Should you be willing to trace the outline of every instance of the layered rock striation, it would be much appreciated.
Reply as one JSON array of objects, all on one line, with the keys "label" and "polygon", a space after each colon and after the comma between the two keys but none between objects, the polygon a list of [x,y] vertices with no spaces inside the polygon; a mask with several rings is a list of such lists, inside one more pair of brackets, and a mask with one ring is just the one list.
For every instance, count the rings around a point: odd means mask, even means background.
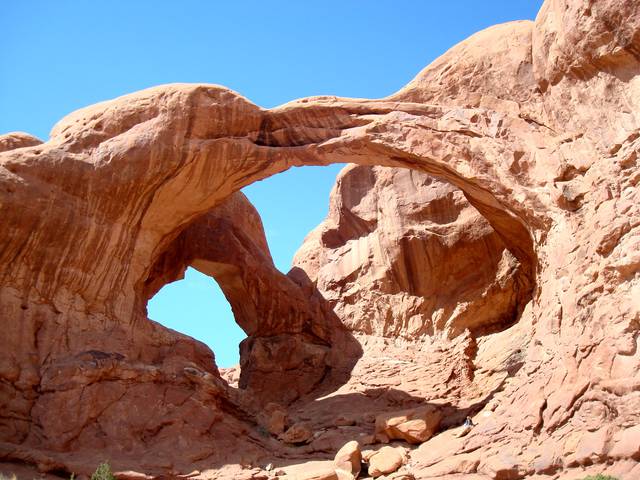
[{"label": "layered rock striation", "polygon": [[[639,174],[640,128],[640,3],[629,0],[582,1],[546,0],[535,22],[514,22],[486,29],[449,50],[392,97],[373,101],[315,96],[266,111],[224,87],[180,84],[157,87],[80,110],[59,121],[44,144],[23,133],[0,137],[0,309],[4,343],[0,355],[0,457],[35,464],[42,470],[89,472],[108,456],[115,468],[166,476],[213,469],[236,479],[266,475],[255,467],[270,460],[282,465],[324,455],[329,460],[347,439],[380,447],[369,411],[385,414],[430,405],[443,414],[438,433],[408,455],[416,476],[474,475],[478,478],[574,477],[607,470],[625,480],[638,477],[640,283]],[[246,185],[297,165],[358,164],[342,176],[329,221],[310,237],[295,269],[286,276],[275,272],[250,208],[236,192]],[[212,352],[202,344],[147,320],[145,302],[164,282],[178,277],[188,264],[218,278],[248,338],[242,349],[241,389],[231,388],[218,374]],[[312,435],[299,445],[287,445],[265,427],[264,411],[289,412],[285,431],[304,421]],[[434,248],[449,264],[409,273]],[[477,426],[459,438],[452,429],[470,413]],[[480,275],[451,264],[476,258]],[[408,168],[421,173],[382,173],[373,166]],[[446,207],[420,206],[447,197]],[[429,177],[452,184],[463,196]],[[354,305],[376,310],[365,316]],[[417,186],[407,206],[401,200]]]},{"label": "layered rock striation", "polygon": [[513,324],[530,298],[531,289],[516,260],[490,225],[467,201],[461,191],[426,174],[412,170],[351,165],[341,172],[331,196],[328,218],[309,235],[294,259],[294,268],[300,268],[311,279],[342,321],[351,331],[371,335],[410,339],[441,336],[452,337],[469,330],[477,334]]}]

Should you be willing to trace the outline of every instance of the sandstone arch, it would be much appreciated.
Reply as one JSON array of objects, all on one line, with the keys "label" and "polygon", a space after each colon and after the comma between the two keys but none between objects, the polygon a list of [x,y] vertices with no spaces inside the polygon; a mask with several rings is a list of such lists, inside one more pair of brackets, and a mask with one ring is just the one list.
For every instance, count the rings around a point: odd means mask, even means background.
[{"label": "sandstone arch", "polygon": [[259,215],[243,194],[238,191],[213,209],[199,217],[180,233],[156,261],[144,285],[143,298],[148,300],[164,285],[181,277],[188,265],[216,280],[232,307],[235,320],[248,336],[240,345],[242,369],[240,379],[240,386],[251,391],[260,404],[275,401],[288,403],[313,390],[328,375],[334,379],[348,374],[361,349],[328,306],[321,295],[312,295],[313,287],[279,272],[272,261]]},{"label": "sandstone arch", "polygon": [[[237,463],[277,446],[247,430],[248,407],[226,395],[207,349],[145,321],[144,306],[159,261],[194,222],[245,185],[293,166],[341,162],[414,168],[440,177],[459,187],[496,230],[524,269],[522,289],[536,289],[522,316],[524,366],[496,393],[498,402],[484,427],[452,448],[451,455],[473,453],[477,471],[492,478],[516,478],[611,462],[623,473],[637,472],[637,413],[640,409],[638,382],[638,210],[638,57],[640,25],[637,2],[612,0],[594,6],[589,2],[546,1],[536,21],[511,23],[483,31],[450,50],[398,93],[384,100],[356,100],[321,97],[301,100],[267,111],[221,86],[173,85],[151,89],[76,112],[59,123],[46,143],[35,146],[32,138],[16,135],[1,141],[0,206],[3,222],[0,232],[0,298],[6,341],[0,360],[1,396],[0,455],[53,468],[88,469],[116,439],[129,453],[119,452],[122,465],[137,465],[154,472],[183,471],[202,460],[219,465],[230,460],[212,456],[212,451],[235,451]],[[174,452],[177,433],[186,438],[181,459],[157,465],[158,452]],[[163,400],[148,409],[146,398],[154,385],[163,385]],[[251,438],[241,453],[228,441],[239,430]],[[129,410],[139,412],[126,431],[118,428],[117,419]],[[76,445],[91,445],[80,458],[64,454]],[[427,451],[421,461],[427,469],[442,462]],[[516,457],[503,457],[506,446],[519,446]],[[455,462],[440,467],[457,474]],[[142,439],[154,445],[148,455]],[[95,419],[98,430],[84,428]]]},{"label": "sandstone arch", "polygon": [[[294,165],[352,161],[357,163],[410,167],[440,175],[463,189],[473,204],[486,216],[522,264],[526,291],[535,268],[531,237],[522,219],[496,199],[507,191],[487,192],[500,183],[477,165],[478,158],[487,155],[487,147],[472,148],[475,139],[482,138],[492,148],[505,142],[491,133],[493,116],[538,130],[522,120],[478,109],[455,109],[399,103],[321,99],[290,104],[272,112],[259,109],[240,96],[220,87],[177,85],[153,89],[74,113],[55,127],[47,144],[7,152],[6,172],[24,179],[7,199],[16,206],[38,192],[38,200],[28,212],[8,208],[9,222],[17,225],[31,215],[41,231],[51,231],[48,241],[72,246],[61,255],[49,256],[40,247],[24,248],[24,239],[11,228],[4,252],[8,267],[3,276],[10,285],[7,304],[33,304],[35,291],[60,314],[61,322],[55,325],[33,323],[40,337],[40,327],[55,339],[61,330],[86,332],[75,339],[77,347],[49,339],[47,357],[53,392],[68,374],[59,363],[78,369],[79,362],[113,362],[124,349],[139,366],[162,363],[156,375],[175,375],[175,369],[184,369],[188,382],[214,382],[216,395],[222,392],[207,351],[187,343],[176,349],[176,339],[145,321],[144,306],[151,293],[191,262],[225,283],[224,268],[199,254],[197,241],[183,239],[207,227],[205,213],[220,205],[242,186]],[[325,376],[325,363],[347,373],[359,351],[338,326],[330,328],[329,316],[318,303],[310,313],[303,294],[296,308],[267,328],[269,336],[283,334],[282,342],[300,345],[289,368],[308,363],[314,375],[302,375],[308,382],[291,399],[305,393]],[[66,437],[55,442],[66,449],[81,435],[84,421]],[[277,373],[261,380],[262,385],[292,384],[290,378]],[[66,169],[60,183],[40,165],[46,162]],[[248,333],[261,330],[241,315],[238,320]],[[20,434],[27,444],[33,432],[27,419]],[[473,182],[457,170],[469,165],[476,174]],[[255,366],[264,377],[264,363],[282,359],[269,355]],[[343,354],[342,363],[325,359],[331,350]],[[109,341],[94,333],[106,326],[110,331]],[[24,395],[23,411],[31,410],[34,402]],[[24,359],[20,369],[34,368],[33,359]],[[203,377],[183,365],[185,361],[203,371]],[[60,431],[54,420],[42,430]],[[98,250],[104,253],[88,259],[85,252]],[[272,345],[255,351],[282,351]],[[14,351],[29,350],[23,345],[14,345]],[[37,191],[42,184],[48,184],[48,191]],[[21,315],[34,315],[29,307]],[[105,203],[106,198],[116,198],[120,201]],[[71,228],[62,232],[59,227],[66,224]],[[23,297],[9,297],[20,290]],[[108,352],[96,358],[92,352]],[[109,364],[108,370],[124,368]],[[32,233],[22,230],[28,241]],[[280,375],[280,382],[268,381]]]}]

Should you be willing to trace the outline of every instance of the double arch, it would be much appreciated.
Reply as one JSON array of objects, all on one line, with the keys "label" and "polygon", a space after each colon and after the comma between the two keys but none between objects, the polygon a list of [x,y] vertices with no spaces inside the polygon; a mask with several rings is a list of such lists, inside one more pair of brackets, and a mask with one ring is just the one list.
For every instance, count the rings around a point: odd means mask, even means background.
[{"label": "double arch", "polygon": [[[217,280],[232,305],[237,321],[249,336],[249,341],[277,335],[305,335],[299,355],[315,366],[325,363],[326,349],[338,343],[342,351],[359,349],[348,336],[335,337],[340,323],[320,301],[308,302],[308,285],[294,285],[295,295],[283,303],[273,298],[291,297],[291,278],[274,274],[276,268],[248,277],[239,265],[248,259],[229,261],[218,245],[238,240],[251,221],[239,229],[232,208],[223,217],[211,213],[230,202],[237,204],[240,188],[294,166],[351,163],[416,169],[448,181],[462,190],[470,202],[489,222],[520,263],[521,274],[517,278],[519,294],[528,301],[535,285],[536,259],[533,236],[535,229],[544,227],[544,220],[533,214],[536,199],[514,174],[505,183],[504,174],[527,153],[530,138],[540,134],[538,127],[519,118],[480,108],[445,107],[387,101],[349,100],[327,97],[302,100],[271,110],[263,110],[233,92],[220,87],[199,85],[173,85],[145,91],[126,97],[126,113],[107,105],[100,111],[79,112],[56,128],[60,135],[88,122],[98,123],[103,131],[113,132],[110,139],[98,139],[89,161],[103,170],[127,168],[137,175],[124,187],[140,208],[128,212],[136,216],[125,223],[136,227],[127,248],[128,268],[118,270],[121,280],[136,295],[114,298],[120,318],[146,318],[145,303],[164,284],[177,278],[189,264]],[[270,312],[271,322],[260,319],[254,305],[243,299],[260,296],[260,285],[268,283],[272,298],[259,301],[261,312]],[[348,370],[352,362],[342,366],[330,361],[326,362],[339,370]],[[242,209],[236,215],[252,217]],[[282,341],[297,344],[289,336]]]}]

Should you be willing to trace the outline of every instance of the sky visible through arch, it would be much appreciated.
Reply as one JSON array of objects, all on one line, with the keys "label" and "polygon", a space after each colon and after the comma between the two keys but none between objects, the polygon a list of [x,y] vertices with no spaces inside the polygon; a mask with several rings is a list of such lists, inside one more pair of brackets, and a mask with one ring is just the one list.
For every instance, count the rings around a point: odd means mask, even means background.
[{"label": "sky visible through arch", "polygon": [[[0,17],[0,133],[23,130],[46,140],[53,124],[65,115],[81,107],[155,85],[176,82],[216,83],[229,87],[267,109],[300,97],[325,94],[354,97],[375,98],[389,95],[408,83],[422,68],[459,41],[488,26],[512,20],[534,19],[542,0],[451,0],[447,2],[420,0],[339,0],[307,1],[123,0],[99,2],[33,0],[6,2]],[[328,207],[328,196],[340,166],[296,168],[243,189],[261,214],[276,266],[285,273],[305,235],[325,217]],[[215,281],[191,269],[184,280],[164,287],[149,304],[149,317],[211,345],[219,365],[228,366],[238,363],[238,342],[244,337]]]}]

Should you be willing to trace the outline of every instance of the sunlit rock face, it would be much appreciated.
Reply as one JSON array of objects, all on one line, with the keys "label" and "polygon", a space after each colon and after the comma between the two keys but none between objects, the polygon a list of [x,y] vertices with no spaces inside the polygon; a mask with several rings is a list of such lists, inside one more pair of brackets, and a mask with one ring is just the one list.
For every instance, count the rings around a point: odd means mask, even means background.
[{"label": "sunlit rock face", "polygon": [[460,190],[427,174],[410,170],[351,165],[341,172],[331,196],[329,217],[308,237],[294,259],[294,266],[304,270],[349,329],[361,333],[409,339],[440,336],[453,337],[466,331],[485,332],[515,323],[530,294],[526,280],[519,278],[519,264],[490,225],[468,202]]},{"label": "sunlit rock face", "polygon": [[18,148],[27,147],[38,145],[43,142],[39,139],[29,134],[22,132],[12,132],[0,136],[0,152],[11,150]]},{"label": "sunlit rock face", "polygon": [[[23,133],[0,138],[0,296],[4,346],[0,351],[0,457],[35,464],[41,469],[89,473],[107,457],[116,469],[163,475],[212,470],[229,478],[260,477],[262,465],[329,458],[349,439],[376,446],[375,417],[427,405],[442,419],[434,436],[408,453],[416,478],[463,474],[498,479],[547,475],[570,478],[606,471],[625,480],[637,478],[640,350],[639,203],[640,3],[631,0],[583,1],[548,0],[534,22],[514,22],[487,29],[452,48],[395,95],[378,101],[317,96],[265,111],[225,87],[168,84],[80,110],[60,121],[44,144]],[[298,255],[298,267],[285,276],[273,272],[258,229],[239,218],[252,218],[248,206],[228,199],[242,187],[296,165],[321,165],[337,162],[364,165],[342,175],[328,221],[304,244],[316,257]],[[203,345],[146,319],[149,294],[190,264],[219,277],[250,340],[243,345],[241,389],[231,389],[219,376],[212,353]],[[414,272],[426,250],[451,261]],[[464,438],[450,431],[471,414],[476,425]],[[231,227],[208,216],[232,201],[221,219],[232,218]],[[384,173],[372,165],[416,170]],[[230,247],[214,249],[214,234]],[[370,316],[355,309],[378,306]]]}]

